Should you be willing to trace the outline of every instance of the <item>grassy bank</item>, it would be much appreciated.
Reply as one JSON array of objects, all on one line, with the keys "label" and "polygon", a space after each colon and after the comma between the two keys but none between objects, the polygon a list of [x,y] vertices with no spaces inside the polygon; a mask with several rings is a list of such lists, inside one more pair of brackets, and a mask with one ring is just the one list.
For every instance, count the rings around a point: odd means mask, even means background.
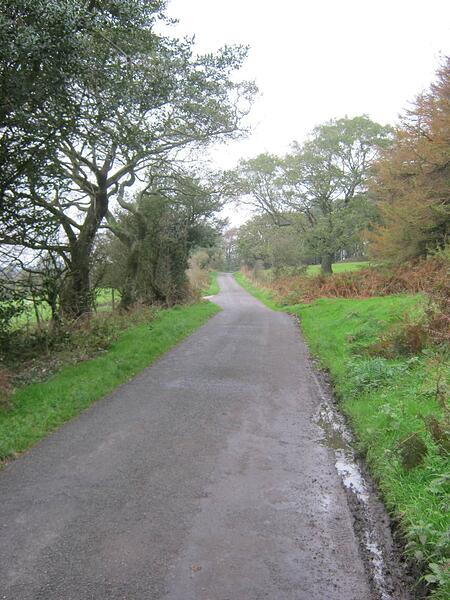
[{"label": "grassy bank", "polygon": [[155,359],[191,333],[219,311],[217,305],[207,302],[197,304],[177,307],[158,311],[157,315],[148,323],[133,326],[121,332],[118,337],[107,350],[95,358],[63,368],[55,375],[47,381],[26,386],[18,390],[11,399],[11,408],[0,410],[0,461],[11,457],[23,451],[79,413],[93,402],[103,396],[141,371]]},{"label": "grassy bank", "polygon": [[410,317],[421,313],[423,302],[421,295],[395,295],[363,299],[319,299],[311,304],[282,307],[276,304],[267,290],[256,288],[239,273],[236,280],[269,307],[294,313],[300,317],[302,330],[312,352],[330,373],[342,409],[350,420],[360,449],[364,454],[389,510],[405,537],[407,553],[419,566],[434,589],[435,598],[450,598],[450,579],[448,575],[449,546],[449,471],[448,454],[440,444],[432,423],[443,423],[443,401],[438,389],[448,385],[448,364],[442,364],[442,356],[430,350],[407,356],[400,356],[390,359],[370,355],[369,350],[393,324],[402,322],[406,313]]}]

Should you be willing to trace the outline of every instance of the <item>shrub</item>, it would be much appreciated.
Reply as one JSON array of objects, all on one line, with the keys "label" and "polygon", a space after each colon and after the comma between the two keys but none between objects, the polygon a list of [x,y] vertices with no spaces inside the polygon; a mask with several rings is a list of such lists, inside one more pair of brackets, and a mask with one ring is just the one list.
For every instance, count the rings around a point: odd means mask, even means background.
[{"label": "shrub", "polygon": [[0,347],[6,351],[10,343],[11,327],[13,319],[19,316],[24,311],[24,304],[23,300],[16,298],[8,291],[0,290]]},{"label": "shrub", "polygon": [[442,344],[450,344],[450,269],[447,269],[447,276],[440,279],[432,284],[427,291],[428,299],[428,305],[426,311],[428,326],[428,330],[429,334],[435,343]]},{"label": "shrub", "polygon": [[[157,314],[158,310],[154,307],[144,306],[137,306],[125,313],[99,313],[90,317],[81,317],[74,321],[61,323],[56,326],[50,322],[46,322],[32,329],[25,327],[12,331],[8,353],[4,352],[2,357],[4,366],[14,368],[14,376],[8,379],[15,385],[20,385],[45,379],[54,372],[62,365],[85,360],[105,351],[117,337],[120,331],[132,325],[151,322]],[[0,392],[2,387],[2,380],[0,375]]]},{"label": "shrub", "polygon": [[187,274],[191,291],[195,298],[200,298],[202,291],[206,289],[208,286],[210,278],[210,273],[208,269],[203,267],[197,256],[189,258],[189,267],[187,271]]},{"label": "shrub", "polygon": [[395,358],[401,356],[417,356],[427,346],[429,339],[429,335],[427,325],[425,319],[417,320],[413,320],[409,317],[405,317],[403,321],[392,326],[374,343],[366,348],[367,355],[376,356],[380,356],[386,358]]}]

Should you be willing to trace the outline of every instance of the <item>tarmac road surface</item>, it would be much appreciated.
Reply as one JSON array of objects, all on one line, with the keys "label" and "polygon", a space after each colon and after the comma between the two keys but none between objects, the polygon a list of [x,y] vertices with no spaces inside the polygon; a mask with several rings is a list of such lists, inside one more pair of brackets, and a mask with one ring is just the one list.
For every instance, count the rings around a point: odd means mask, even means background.
[{"label": "tarmac road surface", "polygon": [[224,309],[204,326],[145,370],[142,374],[90,408],[0,472],[0,599],[15,600],[368,600],[371,596],[343,487],[335,469],[333,453],[321,444],[321,429],[310,421],[320,402],[306,350],[295,322],[288,315],[270,311],[238,286],[230,274],[219,276],[221,292],[214,300]]}]

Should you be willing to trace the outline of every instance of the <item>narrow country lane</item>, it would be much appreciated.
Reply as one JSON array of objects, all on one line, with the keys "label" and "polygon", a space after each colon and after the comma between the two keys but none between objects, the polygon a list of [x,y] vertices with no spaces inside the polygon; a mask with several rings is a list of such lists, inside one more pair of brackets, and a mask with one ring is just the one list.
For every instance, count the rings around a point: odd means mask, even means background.
[{"label": "narrow country lane", "polygon": [[321,430],[310,421],[320,402],[305,348],[296,325],[288,315],[270,311],[238,286],[230,274],[219,276],[221,292],[214,300],[224,309],[207,324],[136,377],[5,468],[0,477],[0,599],[19,600],[368,600],[371,596],[342,485],[335,470],[333,453],[320,443]]}]

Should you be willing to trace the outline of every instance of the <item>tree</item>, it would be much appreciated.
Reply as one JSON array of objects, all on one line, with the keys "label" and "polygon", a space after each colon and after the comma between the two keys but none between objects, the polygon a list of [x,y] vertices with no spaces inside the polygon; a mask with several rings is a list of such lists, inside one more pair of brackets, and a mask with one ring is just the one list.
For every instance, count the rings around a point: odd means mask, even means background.
[{"label": "tree", "polygon": [[124,21],[112,17],[97,39],[89,39],[89,55],[93,57],[89,76],[74,79],[69,90],[77,106],[77,128],[58,136],[45,177],[41,176],[38,181],[31,176],[7,195],[8,219],[3,222],[3,243],[59,252],[69,270],[62,299],[63,311],[70,316],[76,316],[90,311],[93,299],[90,283],[90,273],[93,244],[112,200],[138,181],[141,173],[187,146],[200,148],[213,140],[239,136],[241,118],[247,112],[254,90],[253,84],[231,82],[230,74],[241,66],[247,49],[226,47],[214,55],[194,56],[191,41],[175,40],[156,33],[153,26],[155,19],[162,16],[163,3],[129,0],[134,9],[142,4],[142,15],[132,13],[136,20]]},{"label": "tree", "polygon": [[78,0],[65,0],[58,2],[54,0],[0,0],[0,198],[6,190],[19,184],[24,174],[39,176],[39,172],[52,152],[59,135],[77,130],[79,98],[74,92],[74,83],[87,82],[95,72],[96,55],[92,47],[103,45],[105,55],[117,51],[118,31],[127,29],[136,32],[138,28],[146,25],[163,15],[164,1],[116,0],[101,2]]},{"label": "tree", "polygon": [[405,113],[396,131],[393,145],[384,152],[382,158],[375,164],[375,173],[371,183],[371,191],[377,203],[381,218],[381,224],[375,224],[370,236],[372,254],[376,257],[397,262],[425,255],[429,252],[442,247],[449,241],[450,232],[450,56],[438,71],[436,80],[427,92],[417,97],[412,108]]},{"label": "tree", "polygon": [[333,260],[337,252],[351,243],[351,238],[364,227],[373,215],[366,193],[369,168],[373,163],[380,149],[389,143],[391,129],[375,123],[365,116],[350,118],[345,118],[331,121],[314,129],[309,140],[302,144],[293,143],[292,152],[282,159],[272,155],[260,155],[255,159],[241,162],[234,176],[238,188],[257,209],[270,215],[279,226],[292,225],[291,215],[301,214],[305,218],[297,222],[300,226],[300,234],[309,245],[312,252],[320,256],[323,273],[331,273]]},{"label": "tree", "polygon": [[121,274],[121,307],[126,309],[138,301],[172,304],[183,299],[187,292],[186,270],[190,253],[194,248],[215,244],[218,236],[217,228],[220,224],[215,215],[222,205],[218,192],[214,188],[188,172],[166,168],[166,170],[150,173],[148,185],[131,200],[119,199],[121,210],[116,216],[110,212],[107,217],[108,227],[116,239],[110,242],[109,254],[112,259],[112,268]]},{"label": "tree", "polygon": [[[280,227],[274,223],[270,215],[262,214],[254,217],[238,229],[236,246],[238,258],[248,266],[253,268],[258,262],[262,262],[266,268],[273,268],[277,271],[284,267],[299,267],[307,261],[308,257],[298,233],[298,226]],[[295,216],[291,214],[289,218],[293,221]],[[299,214],[298,219],[302,218]]]}]

